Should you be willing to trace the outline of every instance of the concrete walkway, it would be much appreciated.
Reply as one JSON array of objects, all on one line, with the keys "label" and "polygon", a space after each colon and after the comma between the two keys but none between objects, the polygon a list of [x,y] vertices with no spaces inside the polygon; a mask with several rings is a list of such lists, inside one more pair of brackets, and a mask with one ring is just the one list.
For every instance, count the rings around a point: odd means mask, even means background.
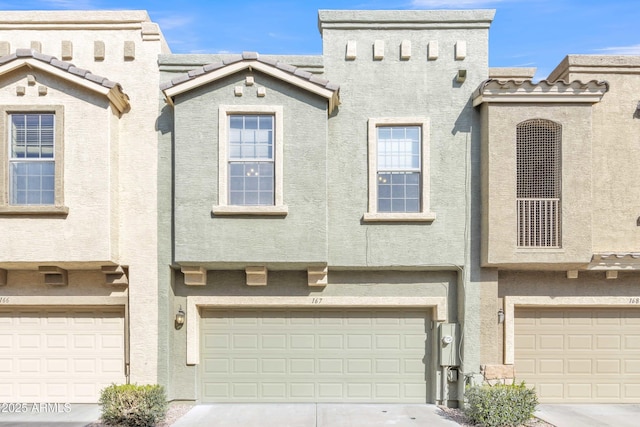
[{"label": "concrete walkway", "polygon": [[539,418],[558,427],[636,427],[640,425],[640,404],[540,404],[535,414]]},{"label": "concrete walkway", "polygon": [[436,405],[422,404],[411,405],[407,404],[207,404],[197,405],[175,423],[171,427],[227,427],[232,426],[255,427],[417,427],[425,426],[436,427],[453,427],[459,424],[446,418]]},{"label": "concrete walkway", "polygon": [[101,414],[100,406],[97,404],[51,404],[25,403],[18,408],[15,404],[8,404],[2,408],[8,412],[0,412],[0,427],[83,427],[94,422],[100,418]]}]

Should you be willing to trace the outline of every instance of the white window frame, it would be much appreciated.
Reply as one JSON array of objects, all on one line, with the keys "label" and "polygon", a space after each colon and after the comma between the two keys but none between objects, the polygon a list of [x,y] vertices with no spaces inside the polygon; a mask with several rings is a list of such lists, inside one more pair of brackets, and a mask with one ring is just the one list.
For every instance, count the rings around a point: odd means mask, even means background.
[{"label": "white window frame", "polygon": [[[64,188],[63,175],[64,165],[63,161],[64,147],[64,107],[59,105],[14,105],[0,107],[0,152],[0,185],[2,189],[0,193],[0,215],[28,215],[67,216],[69,209],[64,204]],[[10,153],[11,145],[11,118],[12,114],[54,114],[54,155],[53,159],[55,167],[54,180],[55,193],[53,204],[38,205],[10,204],[10,165],[11,157]]]},{"label": "white window frame", "polygon": [[[231,105],[220,105],[219,109],[218,126],[218,204],[213,206],[212,211],[214,215],[287,215],[288,207],[284,204],[283,187],[283,134],[284,126],[282,106]],[[229,178],[228,174],[229,164],[229,115],[249,115],[251,114],[262,115],[270,115],[274,117],[273,159],[274,165],[274,205],[229,205]]]},{"label": "white window frame", "polygon": [[[430,146],[429,142],[430,136],[430,123],[427,117],[400,117],[398,118],[369,118],[368,123],[368,210],[363,217],[364,222],[430,222],[436,219],[435,213],[431,212],[429,199],[430,189],[430,181],[429,158]],[[377,161],[378,155],[378,127],[392,127],[415,126],[421,129],[421,160],[420,171],[421,187],[420,208],[419,212],[378,212],[378,186],[377,182],[378,166]]]}]

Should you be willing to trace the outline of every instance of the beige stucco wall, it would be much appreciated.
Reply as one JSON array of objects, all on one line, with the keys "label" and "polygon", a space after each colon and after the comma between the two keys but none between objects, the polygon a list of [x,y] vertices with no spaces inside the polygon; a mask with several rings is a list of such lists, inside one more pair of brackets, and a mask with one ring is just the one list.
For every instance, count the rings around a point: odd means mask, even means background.
[{"label": "beige stucco wall", "polygon": [[[104,97],[97,100],[83,92],[53,81],[47,97],[23,97],[19,102],[59,103],[65,105],[65,143],[64,198],[69,210],[68,217],[55,219],[14,217],[0,219],[0,227],[16,234],[0,251],[0,259],[29,260],[33,262],[24,268],[34,268],[38,265],[66,265],[75,269],[91,270],[105,280],[98,267],[108,261],[129,267],[131,382],[153,383],[158,381],[158,348],[157,179],[157,138],[154,126],[157,117],[159,74],[157,63],[158,54],[169,52],[158,26],[142,11],[86,11],[30,12],[3,12],[0,23],[0,54],[9,54],[19,48],[40,48],[43,54],[51,55],[119,83],[130,99],[131,109],[119,118],[110,112]],[[20,279],[19,266],[11,265],[8,276],[8,285],[0,288],[1,295],[11,295],[30,282]],[[15,83],[2,88],[0,95],[15,103]],[[41,289],[48,295],[63,294],[73,288],[67,287]],[[100,287],[77,288],[79,293],[94,294]],[[96,56],[96,45],[104,47],[104,56]],[[71,57],[63,58],[63,53],[70,53]]]},{"label": "beige stucco wall", "polygon": [[591,207],[593,230],[593,249],[594,253],[609,252],[636,252],[640,246],[640,227],[636,224],[640,213],[640,200],[637,196],[640,191],[640,114],[638,107],[640,88],[640,56],[568,55],[550,75],[550,79],[579,80],[584,81],[595,80],[608,82],[609,90],[600,103],[593,106],[593,146],[592,150],[593,190],[594,195]]},{"label": "beige stucco wall", "polygon": [[[483,137],[483,154],[482,163],[484,179],[483,186],[483,248],[482,261],[484,266],[508,266],[512,268],[535,262],[540,269],[569,268],[587,263],[591,260],[591,212],[584,207],[591,205],[592,196],[591,155],[591,104],[518,104],[510,103],[505,104],[492,104],[482,107],[483,123],[488,131]],[[518,249],[516,243],[516,126],[523,121],[534,118],[548,119],[560,124],[562,129],[562,247],[558,249]]]},{"label": "beige stucco wall", "polygon": [[[35,263],[43,261],[60,262],[112,261],[111,248],[118,240],[112,240],[110,227],[111,217],[110,177],[115,167],[109,161],[114,147],[111,138],[110,119],[112,114],[108,101],[105,97],[78,88],[67,82],[43,72],[30,70],[18,70],[0,78],[0,101],[5,108],[17,111],[26,106],[40,106],[45,109],[52,106],[63,106],[62,123],[64,123],[63,141],[55,141],[64,145],[63,163],[64,203],[70,209],[67,218],[36,218],[29,220],[7,216],[0,216],[0,226],[3,230],[3,237],[9,242],[0,248],[0,261],[6,267],[6,263]],[[27,73],[35,77],[38,86],[45,86],[48,90],[46,96],[38,95],[36,86],[27,86]],[[17,84],[28,88],[25,96],[16,96]]]},{"label": "beige stucco wall", "polygon": [[640,227],[636,224],[640,214],[640,167],[640,117],[636,112],[639,100],[640,86],[640,66],[634,74],[596,74],[591,77],[608,80],[610,89],[601,102],[595,105],[593,111],[594,120],[593,147],[593,202],[592,206],[593,252],[637,252],[640,247]]}]

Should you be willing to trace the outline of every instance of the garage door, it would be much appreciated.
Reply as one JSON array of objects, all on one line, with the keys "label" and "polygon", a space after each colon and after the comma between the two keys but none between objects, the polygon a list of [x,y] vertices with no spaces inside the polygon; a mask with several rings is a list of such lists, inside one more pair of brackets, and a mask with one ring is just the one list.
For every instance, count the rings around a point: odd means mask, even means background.
[{"label": "garage door", "polygon": [[87,403],[98,401],[100,389],[113,382],[124,383],[124,324],[122,308],[47,309],[23,308],[0,308],[0,401],[8,402]]},{"label": "garage door", "polygon": [[430,322],[425,311],[349,310],[262,310],[228,311],[204,310],[202,314],[200,374],[202,402],[427,402],[426,354],[427,344],[427,326]]},{"label": "garage door", "polygon": [[515,309],[515,365],[517,378],[535,387],[541,402],[590,403],[640,403],[640,309]]}]

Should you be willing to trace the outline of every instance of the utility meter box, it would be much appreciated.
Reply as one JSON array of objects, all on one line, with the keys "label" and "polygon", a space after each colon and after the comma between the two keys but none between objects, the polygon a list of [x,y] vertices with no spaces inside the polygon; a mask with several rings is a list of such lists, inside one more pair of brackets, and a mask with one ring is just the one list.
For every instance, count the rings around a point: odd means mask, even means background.
[{"label": "utility meter box", "polygon": [[459,324],[455,323],[441,323],[439,326],[438,346],[440,355],[440,366],[459,366]]}]

